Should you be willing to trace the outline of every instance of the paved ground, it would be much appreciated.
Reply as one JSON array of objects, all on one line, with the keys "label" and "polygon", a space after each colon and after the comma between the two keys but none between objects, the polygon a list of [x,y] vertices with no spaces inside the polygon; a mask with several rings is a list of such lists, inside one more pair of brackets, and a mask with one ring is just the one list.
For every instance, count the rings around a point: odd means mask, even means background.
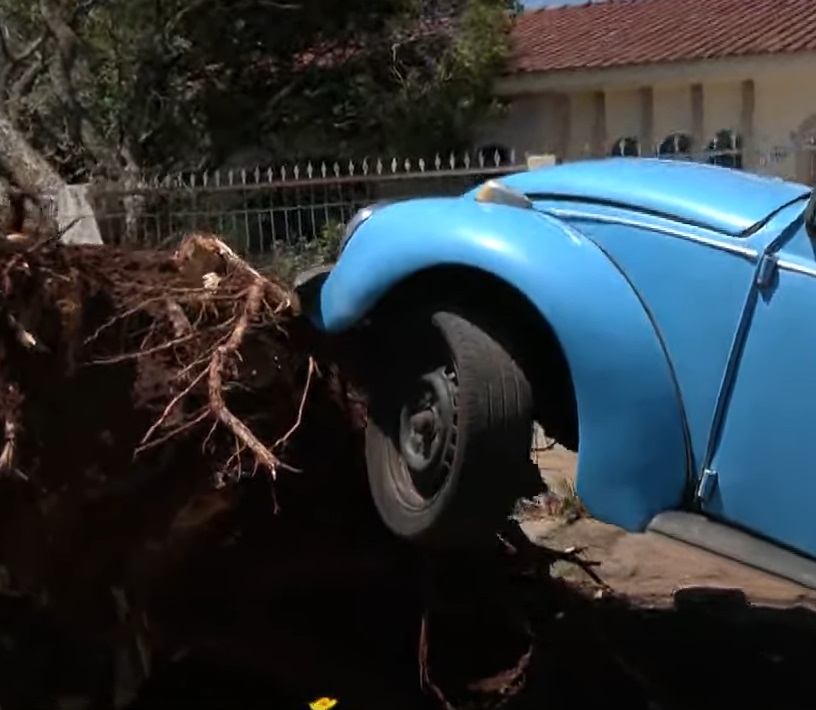
[{"label": "paved ground", "polygon": [[[692,588],[702,590],[739,589],[754,604],[776,607],[805,606],[816,609],[816,592],[720,558],[706,552],[651,533],[634,535],[591,519],[581,519],[570,522],[562,520],[550,510],[541,507],[526,510],[522,527],[533,541],[556,549],[585,548],[584,558],[601,563],[594,570],[615,591],[645,606],[661,607],[672,606],[676,590]],[[575,454],[557,446],[536,456],[545,481],[562,495],[569,496],[574,483],[576,459]],[[592,589],[597,588],[586,574],[574,566],[564,565],[558,570],[561,577]]]}]

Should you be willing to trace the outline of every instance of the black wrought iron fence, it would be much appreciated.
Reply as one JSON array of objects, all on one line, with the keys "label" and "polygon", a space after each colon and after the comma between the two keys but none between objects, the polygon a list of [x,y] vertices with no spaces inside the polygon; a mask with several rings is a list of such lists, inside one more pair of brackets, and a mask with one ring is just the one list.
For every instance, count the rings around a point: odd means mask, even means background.
[{"label": "black wrought iron fence", "polygon": [[182,174],[160,178],[130,177],[117,183],[92,186],[91,197],[105,243],[129,243],[145,247],[171,245],[182,235],[194,231],[213,231],[228,239],[238,251],[257,256],[274,251],[277,246],[304,244],[337,230],[360,207],[378,200],[424,196],[459,194],[491,177],[524,170],[526,165],[517,163],[514,156],[476,154],[436,156],[430,160],[368,160],[288,166]]}]

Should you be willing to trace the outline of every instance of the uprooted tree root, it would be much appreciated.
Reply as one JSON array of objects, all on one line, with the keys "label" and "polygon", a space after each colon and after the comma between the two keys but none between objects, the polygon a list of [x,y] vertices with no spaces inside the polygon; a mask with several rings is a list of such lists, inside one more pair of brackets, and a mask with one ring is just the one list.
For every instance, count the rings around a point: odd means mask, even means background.
[{"label": "uprooted tree root", "polygon": [[[95,246],[66,246],[28,239],[0,241],[0,416],[4,422],[0,466],[0,589],[33,597],[69,633],[126,648],[143,679],[182,647],[209,648],[216,657],[261,658],[252,648],[252,630],[270,654],[266,662],[290,680],[316,663],[332,667],[338,683],[346,679],[347,643],[335,637],[361,633],[370,624],[373,656],[396,628],[419,630],[420,685],[443,706],[494,707],[520,690],[529,658],[526,635],[520,649],[515,621],[504,654],[496,660],[491,646],[465,680],[446,677],[444,656],[434,656],[428,649],[459,644],[456,619],[470,618],[475,603],[439,566],[430,576],[433,589],[419,589],[428,572],[416,550],[395,544],[379,523],[367,492],[361,442],[365,404],[353,395],[335,363],[339,348],[319,337],[300,315],[295,297],[273,280],[260,275],[214,236],[193,235],[174,252],[139,251]],[[436,602],[452,594],[472,610],[464,615]],[[265,620],[271,599],[285,607],[294,632],[279,615]],[[300,640],[324,609],[325,614],[306,645]],[[349,618],[349,609],[365,598],[360,617]],[[442,691],[463,682],[464,693]]]},{"label": "uprooted tree root", "polygon": [[277,283],[258,274],[215,237],[190,236],[175,253],[8,242],[0,244],[0,412],[5,426],[0,471],[6,489],[0,502],[5,530],[0,551],[21,584],[92,606],[87,589],[106,589],[120,581],[135,549],[166,538],[172,530],[189,528],[196,515],[209,517],[196,503],[203,496],[214,513],[230,506],[231,482],[262,474],[274,485],[279,470],[298,475],[318,443],[296,435],[316,379],[318,406],[335,408],[337,423],[352,415],[310,354],[294,298]]}]

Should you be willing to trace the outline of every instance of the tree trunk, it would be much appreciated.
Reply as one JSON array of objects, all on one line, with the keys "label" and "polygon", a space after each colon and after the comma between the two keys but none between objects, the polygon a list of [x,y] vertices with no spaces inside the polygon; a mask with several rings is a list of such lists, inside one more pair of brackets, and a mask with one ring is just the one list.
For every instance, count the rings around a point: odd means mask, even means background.
[{"label": "tree trunk", "polygon": [[33,148],[4,111],[0,111],[0,168],[8,174],[14,184],[42,196],[51,208],[58,227],[63,234],[62,240],[66,243],[102,244],[101,236],[93,210],[83,190],[78,190],[73,186],[69,186],[37,150]]}]

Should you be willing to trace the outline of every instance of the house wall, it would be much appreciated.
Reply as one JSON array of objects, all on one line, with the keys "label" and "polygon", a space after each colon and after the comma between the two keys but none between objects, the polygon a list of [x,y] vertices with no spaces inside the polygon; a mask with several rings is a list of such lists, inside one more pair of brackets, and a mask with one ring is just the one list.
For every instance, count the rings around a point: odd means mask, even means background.
[{"label": "house wall", "polygon": [[639,92],[635,89],[611,89],[605,93],[607,131],[617,138],[622,137],[639,136],[641,131],[640,118]]},{"label": "house wall", "polygon": [[674,133],[693,133],[691,105],[691,93],[690,86],[686,84],[659,86],[653,86],[653,101],[654,113],[653,124],[654,138],[658,142],[665,137]]},{"label": "house wall", "polygon": [[[816,62],[810,71],[780,76],[758,78],[756,84],[755,129],[759,145],[771,151],[795,141],[807,142],[816,135],[816,93],[810,90],[816,68]],[[774,173],[782,176],[795,175],[810,182],[816,177],[812,164],[814,154],[790,153],[772,163]]]},{"label": "house wall", "polygon": [[510,147],[522,155],[526,153],[553,152],[561,153],[568,138],[564,133],[563,120],[563,100],[550,91],[514,98],[501,116],[487,124],[481,132],[480,145],[497,144]]},{"label": "house wall", "polygon": [[[734,129],[744,137],[746,167],[794,179],[816,181],[816,161],[799,144],[816,135],[816,93],[808,90],[816,70],[816,54],[785,56],[597,71],[557,72],[505,82],[504,93],[513,103],[514,128],[501,133],[503,143],[516,146],[521,153],[553,152],[568,159],[594,154],[608,154],[616,139],[633,136],[645,138],[642,148],[646,153],[670,133],[683,132],[697,138],[695,148],[701,151],[720,129]],[[567,99],[569,131],[553,130],[558,123],[550,114],[553,104],[561,106],[559,120],[564,121],[563,104],[553,98],[559,94]],[[540,102],[538,115],[526,111],[537,86],[546,87],[548,102]],[[513,97],[513,88],[523,84],[531,94],[518,103]],[[603,128],[603,138],[598,146],[598,126]]]},{"label": "house wall", "polygon": [[569,113],[570,129],[569,142],[560,146],[561,150],[552,150],[557,155],[563,154],[567,159],[577,159],[592,154],[593,129],[595,118],[595,104],[593,92],[575,92],[569,95],[570,115]]},{"label": "house wall", "polygon": [[703,83],[704,109],[704,135],[709,136],[714,136],[718,130],[727,129],[739,130],[742,101],[741,81],[716,81]]}]

